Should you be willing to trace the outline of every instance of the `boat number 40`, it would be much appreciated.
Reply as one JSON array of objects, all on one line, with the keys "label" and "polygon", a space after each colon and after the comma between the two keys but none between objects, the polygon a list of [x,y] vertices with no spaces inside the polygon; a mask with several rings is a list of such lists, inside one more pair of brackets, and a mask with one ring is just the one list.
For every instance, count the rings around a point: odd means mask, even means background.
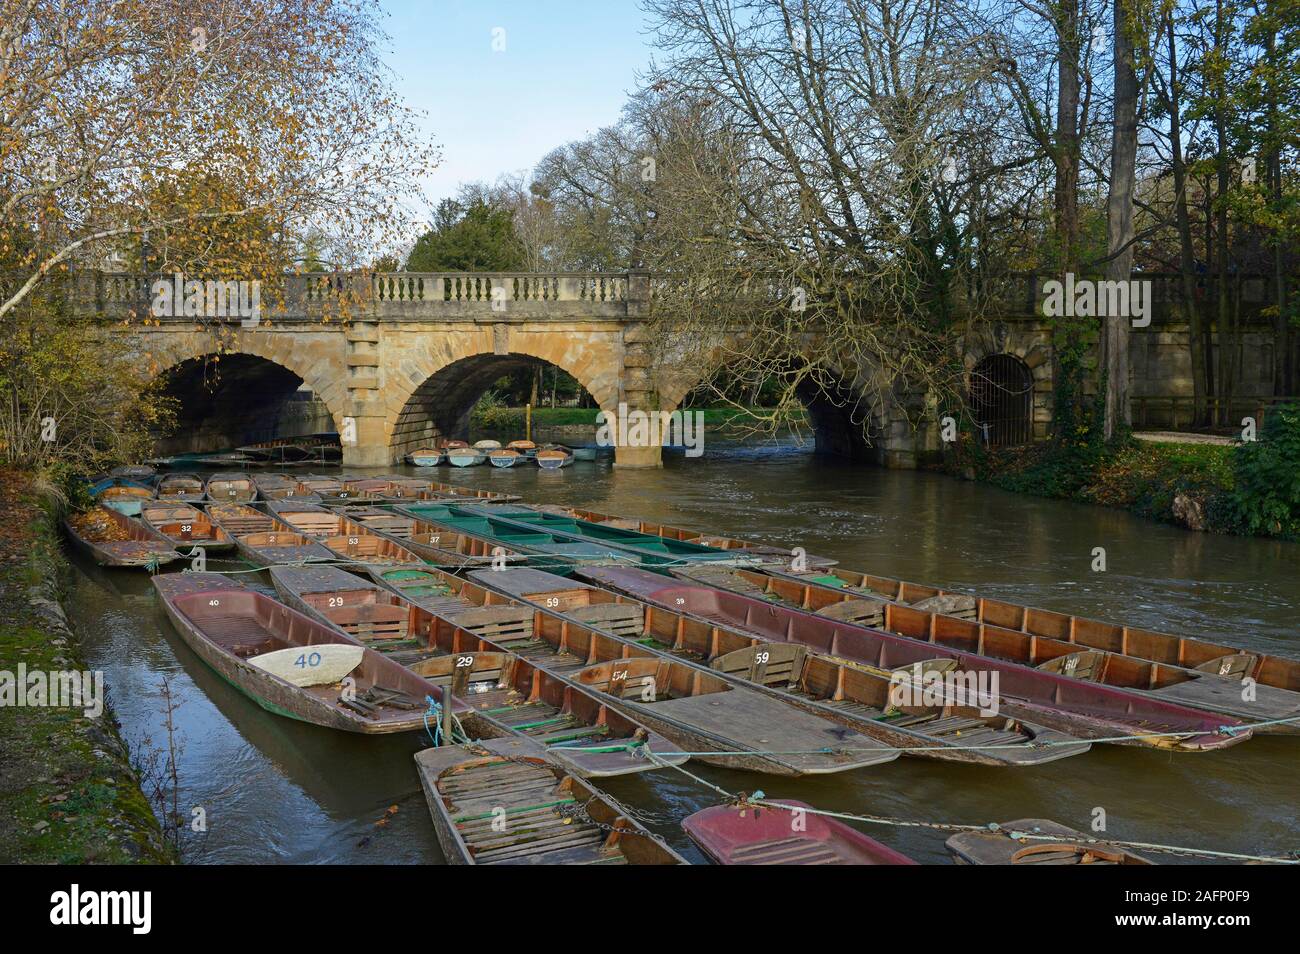
[{"label": "boat number 40", "polygon": [[322,660],[321,654],[317,652],[313,652],[309,654],[302,654],[295,661],[295,665],[299,668],[306,668],[319,666]]}]

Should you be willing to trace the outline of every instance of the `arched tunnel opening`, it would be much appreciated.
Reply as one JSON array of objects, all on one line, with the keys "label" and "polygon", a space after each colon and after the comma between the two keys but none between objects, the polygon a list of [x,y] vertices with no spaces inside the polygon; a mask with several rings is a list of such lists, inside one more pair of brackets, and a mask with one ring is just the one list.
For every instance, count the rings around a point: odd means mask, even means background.
[{"label": "arched tunnel opening", "polygon": [[[477,355],[458,360],[436,371],[414,391],[397,417],[392,436],[392,448],[398,456],[445,439],[468,440],[482,431],[514,439],[523,437],[523,422],[507,411],[531,404],[538,408],[573,407],[590,409],[594,412],[598,405],[583,385],[555,364],[523,353]],[[480,401],[501,407],[506,412],[495,415],[480,406],[480,416],[473,414]]]},{"label": "arched tunnel opening", "polygon": [[740,375],[733,370],[724,368],[689,393],[682,403],[683,408],[716,406],[720,400],[731,402],[723,406],[771,407],[793,384],[793,393],[803,407],[808,428],[813,436],[812,453],[853,460],[881,463],[884,455],[877,419],[878,409],[863,393],[846,382],[842,376],[822,369],[780,370],[756,376]]},{"label": "arched tunnel opening", "polygon": [[176,424],[155,440],[159,455],[214,452],[274,438],[335,432],[336,425],[328,409],[304,384],[300,377],[277,363],[257,356],[241,354],[209,354],[183,361],[163,372],[163,395],[176,400]]}]

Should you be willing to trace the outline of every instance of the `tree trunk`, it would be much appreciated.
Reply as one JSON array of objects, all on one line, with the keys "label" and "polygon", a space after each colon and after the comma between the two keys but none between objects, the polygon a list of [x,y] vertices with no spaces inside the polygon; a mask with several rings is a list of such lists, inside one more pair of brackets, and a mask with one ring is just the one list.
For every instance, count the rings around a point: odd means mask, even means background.
[{"label": "tree trunk", "polygon": [[[1216,330],[1218,338],[1220,398],[1219,423],[1226,425],[1230,419],[1229,406],[1232,398],[1231,361],[1232,343],[1228,336],[1229,314],[1229,281],[1228,197],[1230,186],[1227,119],[1224,100],[1228,92],[1220,82],[1215,91],[1214,124],[1216,139],[1215,167],[1217,184],[1215,202],[1217,295]],[[1223,0],[1216,0],[1215,50],[1224,55],[1225,31]]]},{"label": "tree trunk", "polygon": [[1078,191],[1080,152],[1078,113],[1080,98],[1078,0],[1061,0],[1057,29],[1059,46],[1058,69],[1058,92],[1056,126],[1057,147],[1054,193],[1056,231],[1062,272],[1073,272],[1078,260]]},{"label": "tree trunk", "polygon": [[[1107,260],[1106,279],[1127,282],[1132,274],[1134,228],[1133,211],[1137,141],[1137,105],[1138,87],[1136,74],[1129,13],[1132,0],[1114,0],[1114,109],[1111,165],[1107,207]],[[1106,374],[1105,389],[1104,438],[1109,441],[1120,428],[1131,423],[1129,408],[1129,336],[1131,315],[1105,315],[1102,342],[1102,366]]]},{"label": "tree trunk", "polygon": [[1176,224],[1180,247],[1180,277],[1188,330],[1193,388],[1193,425],[1206,424],[1206,361],[1204,351],[1201,305],[1196,296],[1196,265],[1187,197],[1187,176],[1182,144],[1182,88],[1178,70],[1177,49],[1173,15],[1171,11],[1166,14],[1164,25],[1168,47],[1169,65],[1168,97],[1165,103],[1169,118],[1169,134],[1172,174],[1174,183]]}]

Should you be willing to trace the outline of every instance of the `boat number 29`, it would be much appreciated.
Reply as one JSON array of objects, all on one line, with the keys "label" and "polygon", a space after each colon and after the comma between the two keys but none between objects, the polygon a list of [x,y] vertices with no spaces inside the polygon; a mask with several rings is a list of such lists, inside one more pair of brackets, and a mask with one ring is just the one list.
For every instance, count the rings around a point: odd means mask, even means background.
[{"label": "boat number 29", "polygon": [[321,654],[317,652],[311,652],[313,653],[300,655],[294,663],[299,668],[306,668],[319,666],[322,660]]},{"label": "boat number 29", "polygon": [[328,597],[328,604],[330,608],[340,607],[344,606],[344,597],[339,596]]},{"label": "boat number 29", "polygon": [[466,655],[457,657],[455,664],[456,668],[467,668],[472,667],[475,657]]}]

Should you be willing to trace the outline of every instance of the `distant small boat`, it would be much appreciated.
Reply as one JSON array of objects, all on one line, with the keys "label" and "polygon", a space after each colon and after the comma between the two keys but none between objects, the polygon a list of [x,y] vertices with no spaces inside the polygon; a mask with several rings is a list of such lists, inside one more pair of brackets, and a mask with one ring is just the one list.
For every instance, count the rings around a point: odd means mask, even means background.
[{"label": "distant small boat", "polygon": [[[1045,819],[1021,819],[1000,824],[997,831],[966,831],[952,836],[944,843],[958,864],[983,865],[1153,865],[1153,861],[1093,838],[1078,831]],[[1027,835],[1048,837],[1022,837]]]},{"label": "distant small boat", "polygon": [[500,442],[492,439],[484,439],[474,443],[473,447],[480,450],[487,451],[501,449],[502,446]]},{"label": "distant small boat", "polygon": [[547,470],[556,470],[571,465],[574,459],[573,454],[568,448],[561,445],[552,445],[536,452],[536,461],[540,468]]},{"label": "distant small boat", "polygon": [[444,451],[459,448],[465,448],[470,446],[466,441],[455,439],[441,442],[440,445]]},{"label": "distant small boat", "polygon": [[188,573],[159,575],[153,580],[166,612],[184,641],[217,673],[268,711],[323,727],[366,734],[386,734],[423,729],[428,697],[442,699],[445,691],[394,662],[264,594],[246,588],[220,574]]},{"label": "distant small boat", "polygon": [[139,521],[106,507],[97,507],[83,513],[70,516],[63,521],[65,529],[74,542],[89,553],[100,566],[129,567],[154,567],[182,559],[168,540]]},{"label": "distant small boat", "polygon": [[506,445],[507,449],[515,450],[522,454],[526,454],[537,450],[537,445],[530,440],[517,440],[510,442]]},{"label": "distant small boat", "polygon": [[489,462],[495,467],[502,468],[508,468],[513,466],[521,460],[525,458],[518,451],[510,449],[496,449],[491,451],[488,455]]},{"label": "distant small boat", "polygon": [[428,448],[411,452],[405,456],[406,461],[413,466],[422,467],[428,467],[435,466],[441,463],[444,456],[441,450],[434,448]]},{"label": "distant small boat", "polygon": [[167,500],[187,502],[198,502],[203,500],[205,495],[203,480],[191,474],[178,473],[167,475],[161,478],[158,484],[157,493],[158,500]]},{"label": "distant small boat", "polygon": [[[449,864],[686,864],[684,859],[651,833],[612,799],[548,760],[540,748],[525,740],[508,738],[461,746],[424,749],[414,757],[444,857]],[[505,822],[504,828],[492,824],[500,816]]]},{"label": "distant small boat", "polygon": [[835,819],[805,812],[812,807],[797,800],[773,800],[796,811],[747,803],[714,806],[692,814],[682,822],[682,827],[712,861],[726,865],[917,865],[915,861]]},{"label": "distant small boat", "polygon": [[208,499],[215,502],[247,502],[253,500],[257,493],[256,487],[250,475],[238,473],[218,473],[210,476],[207,480],[205,487]]},{"label": "distant small boat", "polygon": [[137,516],[144,501],[155,499],[155,488],[121,477],[103,479],[91,486],[90,492],[96,502],[127,516]]},{"label": "distant small boat", "polygon": [[595,461],[597,458],[598,448],[593,446],[582,446],[572,448],[572,452],[575,460],[586,461]]},{"label": "distant small boat", "polygon": [[176,546],[200,546],[208,550],[227,550],[235,545],[230,535],[214,524],[207,514],[186,503],[156,502],[143,504],[141,515],[142,522],[160,534]]},{"label": "distant small boat", "polygon": [[448,460],[453,466],[462,467],[481,465],[486,459],[486,453],[480,449],[467,447],[448,448],[447,455]]}]

